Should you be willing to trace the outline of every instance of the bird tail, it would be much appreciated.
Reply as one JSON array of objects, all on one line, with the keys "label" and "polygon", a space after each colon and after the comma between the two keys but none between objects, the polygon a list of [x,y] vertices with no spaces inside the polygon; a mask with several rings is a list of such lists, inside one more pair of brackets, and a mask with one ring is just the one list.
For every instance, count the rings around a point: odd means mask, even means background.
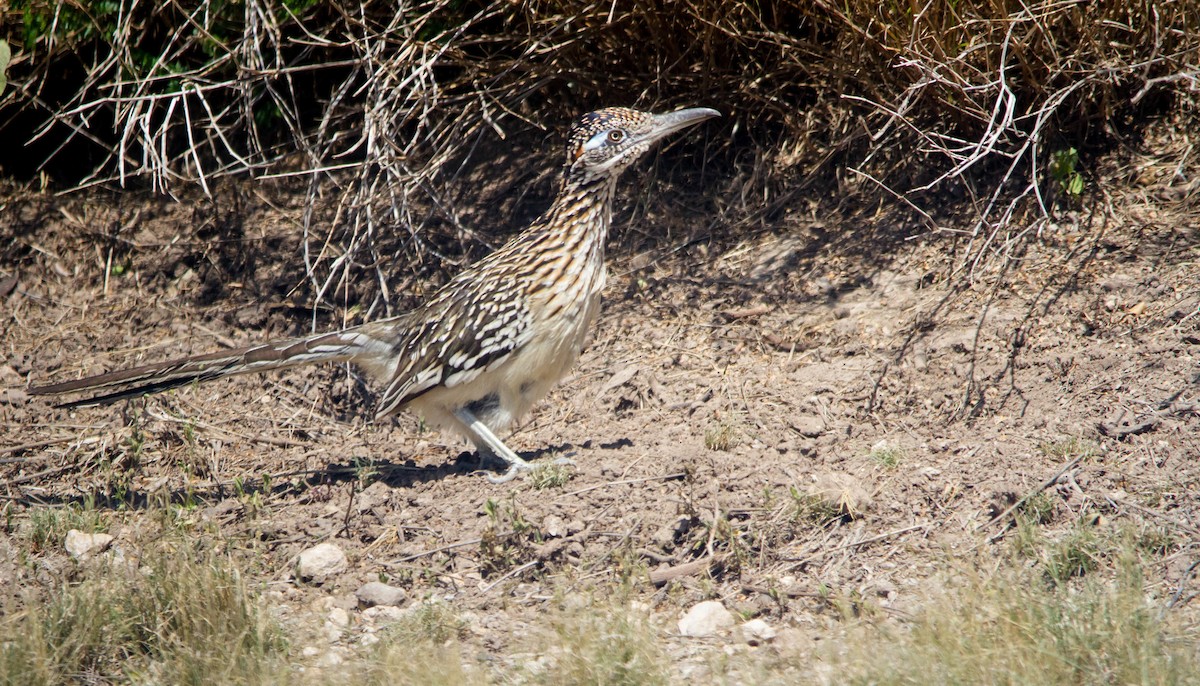
[{"label": "bird tail", "polygon": [[61,408],[90,407],[235,375],[272,371],[305,364],[324,362],[354,361],[363,358],[374,359],[392,343],[378,334],[388,332],[386,328],[368,325],[337,332],[271,342],[258,345],[161,362],[28,389],[32,395],[55,395],[79,392],[109,391],[101,394],[56,405]]}]

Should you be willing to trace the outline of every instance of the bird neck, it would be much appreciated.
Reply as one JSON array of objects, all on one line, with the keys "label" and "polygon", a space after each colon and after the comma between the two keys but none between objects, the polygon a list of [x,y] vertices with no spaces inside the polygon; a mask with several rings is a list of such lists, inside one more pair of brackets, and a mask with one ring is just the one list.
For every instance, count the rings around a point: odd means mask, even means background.
[{"label": "bird neck", "polygon": [[600,176],[577,177],[569,175],[564,178],[554,202],[538,223],[548,233],[557,234],[552,240],[560,244],[565,241],[569,251],[579,256],[586,254],[602,258],[604,245],[611,222],[612,204],[615,188],[615,178]]}]

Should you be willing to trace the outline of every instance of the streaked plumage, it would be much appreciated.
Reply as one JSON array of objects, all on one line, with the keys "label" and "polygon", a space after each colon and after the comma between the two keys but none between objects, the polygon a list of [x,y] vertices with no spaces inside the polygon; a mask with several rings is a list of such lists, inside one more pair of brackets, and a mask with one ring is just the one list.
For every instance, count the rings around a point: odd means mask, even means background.
[{"label": "streaked plumage", "polygon": [[165,362],[29,389],[34,395],[106,390],[102,395],[63,404],[67,407],[86,407],[233,375],[272,370],[316,362],[351,361],[385,384],[375,416],[379,418],[410,407],[434,424],[460,432],[482,452],[500,457],[511,465],[503,480],[530,466],[494,436],[525,414],[574,365],[596,316],[605,279],[604,252],[617,176],[663,136],[718,115],[714,109],[696,108],[658,115],[623,108],[609,108],[585,115],[575,124],[568,139],[567,162],[558,195],[550,208],[526,229],[495,252],[462,271],[421,306],[405,314],[339,331]]}]

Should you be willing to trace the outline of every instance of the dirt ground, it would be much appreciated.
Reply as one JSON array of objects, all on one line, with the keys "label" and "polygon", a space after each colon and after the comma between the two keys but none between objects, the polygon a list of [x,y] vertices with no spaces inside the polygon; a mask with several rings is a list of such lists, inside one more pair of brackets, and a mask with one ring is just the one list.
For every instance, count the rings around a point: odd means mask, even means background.
[{"label": "dirt ground", "polygon": [[[740,241],[613,257],[604,313],[579,366],[508,442],[533,460],[568,455],[577,465],[564,485],[532,478],[492,485],[459,439],[423,430],[416,417],[371,423],[371,395],[357,378],[331,367],[235,379],[107,407],[65,411],[22,391],[36,384],[306,331],[307,309],[291,299],[298,248],[296,199],[261,188],[247,195],[239,230],[230,232],[194,204],[136,194],[81,193],[59,197],[9,190],[0,267],[0,495],[18,518],[37,508],[80,502],[119,512],[116,540],[135,538],[156,504],[173,501],[232,541],[288,624],[311,629],[314,656],[356,641],[356,628],[332,643],[320,632],[327,615],[366,582],[384,579],[405,589],[411,601],[444,597],[470,621],[474,650],[495,660],[522,661],[517,638],[537,625],[548,602],[628,581],[667,628],[690,606],[709,597],[787,631],[792,650],[809,651],[836,632],[828,594],[865,599],[898,614],[917,608],[946,567],[1004,544],[1009,507],[1028,494],[1049,495],[1045,528],[1137,526],[1168,531],[1172,542],[1146,572],[1151,593],[1194,595],[1200,583],[1185,574],[1200,552],[1200,232],[1191,169],[1176,169],[1185,143],[1171,141],[1159,155],[1109,160],[1104,199],[1058,214],[1003,272],[992,261],[967,279],[960,238],[872,216],[816,216],[808,204]],[[298,553],[321,542],[334,542],[349,555],[348,569],[320,583],[297,581],[292,570]],[[723,644],[669,636],[682,675],[695,674]],[[38,572],[17,562],[0,550],[0,589],[36,586]],[[668,218],[652,210],[636,219],[644,232]],[[621,213],[615,232],[630,231]]]}]

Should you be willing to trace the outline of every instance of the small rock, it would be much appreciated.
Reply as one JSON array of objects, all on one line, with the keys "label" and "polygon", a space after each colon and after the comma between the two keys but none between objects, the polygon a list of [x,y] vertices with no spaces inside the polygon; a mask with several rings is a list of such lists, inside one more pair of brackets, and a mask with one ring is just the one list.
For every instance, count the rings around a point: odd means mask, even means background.
[{"label": "small rock", "polygon": [[302,651],[302,655],[307,658],[311,658],[315,657],[320,654],[320,650],[314,646],[305,646]]},{"label": "small rock", "polygon": [[330,611],[324,626],[326,638],[330,643],[339,642],[350,623],[350,618],[348,613],[342,608],[336,607]]},{"label": "small rock", "polygon": [[696,638],[713,636],[724,630],[734,626],[735,620],[732,614],[718,601],[704,601],[692,607],[678,622],[678,628],[681,635]]},{"label": "small rock", "polygon": [[345,627],[349,626],[350,622],[350,617],[348,612],[344,609],[339,607],[334,607],[330,612],[328,616],[328,621],[336,626]]},{"label": "small rock", "polygon": [[351,593],[344,593],[344,594],[332,596],[329,605],[330,609],[337,607],[344,609],[348,612],[359,609],[359,604],[356,595]]},{"label": "small rock", "polygon": [[226,498],[220,502],[203,510],[202,515],[206,518],[212,520],[218,520],[234,516],[244,510],[244,504],[236,498]]},{"label": "small rock", "polygon": [[361,491],[355,499],[355,504],[358,511],[363,512],[371,511],[378,515],[386,514],[387,508],[393,496],[393,489],[384,481],[376,481]]},{"label": "small rock", "polygon": [[777,631],[766,622],[764,620],[755,618],[742,624],[741,629],[743,639],[750,645],[760,645],[774,639],[777,635]]},{"label": "small rock", "polygon": [[0,393],[0,404],[13,405],[13,406],[25,404],[29,398],[28,393],[18,388],[9,388]]},{"label": "small rock", "polygon": [[860,480],[850,474],[841,472],[826,472],[814,476],[813,482],[808,491],[809,495],[817,499],[828,507],[846,516],[853,518],[861,516],[872,504],[872,497]]},{"label": "small rock", "polygon": [[377,624],[384,624],[394,622],[399,620],[406,616],[406,611],[394,606],[373,606],[362,611],[361,615],[362,621]]},{"label": "small rock", "polygon": [[360,644],[365,647],[368,647],[377,643],[380,641],[379,637],[373,633],[364,633],[360,639]]},{"label": "small rock", "polygon": [[64,545],[67,552],[76,560],[85,560],[107,549],[115,538],[111,534],[101,533],[88,534],[72,529],[66,535]]},{"label": "small rock", "polygon": [[889,581],[882,579],[877,579],[869,587],[869,591],[882,598],[890,599],[897,593],[897,589],[896,585]]},{"label": "small rock", "polygon": [[[784,655],[811,652],[815,640],[796,627],[785,627],[777,632],[777,636],[772,642],[773,647]],[[825,680],[818,683],[834,683],[834,680]]]},{"label": "small rock", "polygon": [[331,651],[322,656],[318,662],[318,666],[329,667],[335,667],[343,664],[345,660],[339,652],[335,651]]},{"label": "small rock", "polygon": [[377,606],[400,606],[406,601],[406,594],[403,589],[380,582],[374,581],[365,584],[355,592],[359,607],[366,608]]},{"label": "small rock", "polygon": [[808,438],[817,438],[825,432],[826,428],[825,421],[819,417],[813,416],[800,416],[792,418],[791,423],[792,428],[801,435]]},{"label": "small rock", "polygon": [[563,518],[553,514],[544,518],[542,525],[542,529],[546,536],[553,538],[559,538],[566,535],[566,523]]},{"label": "small rock", "polygon": [[331,543],[323,543],[299,553],[296,569],[297,576],[303,580],[309,580],[320,583],[324,581],[329,577],[346,569],[348,565],[345,553],[337,546]]}]

